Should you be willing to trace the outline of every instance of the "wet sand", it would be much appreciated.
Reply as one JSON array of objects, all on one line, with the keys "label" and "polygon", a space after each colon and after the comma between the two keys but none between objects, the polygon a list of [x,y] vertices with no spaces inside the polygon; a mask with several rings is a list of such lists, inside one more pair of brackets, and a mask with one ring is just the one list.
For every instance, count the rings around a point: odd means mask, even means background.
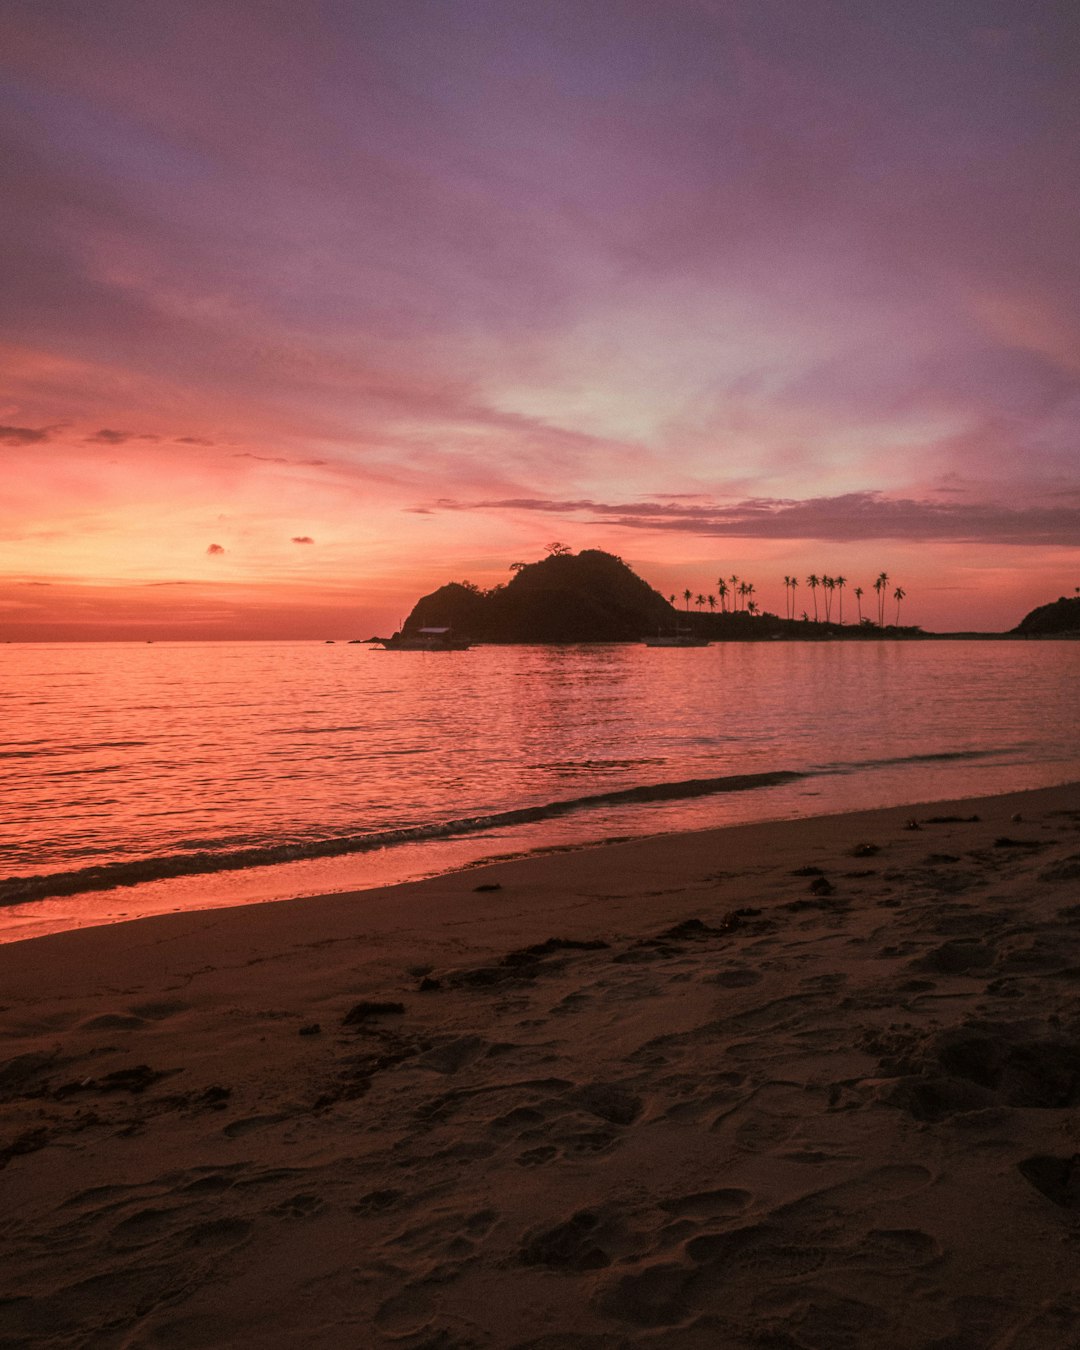
[{"label": "wet sand", "polygon": [[1080,1341],[1080,786],[676,836],[514,861],[364,894],[165,916],[0,947],[0,1184],[4,1197],[0,1347],[502,1348],[757,1347],[1046,1350]]}]

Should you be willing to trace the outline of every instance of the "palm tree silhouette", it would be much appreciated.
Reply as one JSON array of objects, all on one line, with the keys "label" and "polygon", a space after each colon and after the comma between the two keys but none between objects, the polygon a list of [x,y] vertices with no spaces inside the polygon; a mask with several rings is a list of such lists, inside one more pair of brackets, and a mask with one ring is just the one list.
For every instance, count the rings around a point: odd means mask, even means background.
[{"label": "palm tree silhouette", "polygon": [[688,587],[683,591],[683,596],[687,613],[689,612],[689,606],[692,596],[692,592]]},{"label": "palm tree silhouette", "polygon": [[726,613],[726,598],[728,594],[728,588],[727,583],[723,578],[719,578],[717,585],[717,589],[720,600],[722,613]]},{"label": "palm tree silhouette", "polygon": [[831,621],[831,611],[832,595],[835,585],[834,579],[829,576],[823,576],[821,580],[825,596],[825,615],[827,623]]},{"label": "palm tree silhouette", "polygon": [[737,612],[738,606],[737,600],[739,579],[736,574],[732,574],[729,579],[732,589],[733,612]]},{"label": "palm tree silhouette", "polygon": [[756,601],[750,598],[747,603],[747,612],[752,616],[757,614],[758,610],[758,605]]},{"label": "palm tree silhouette", "polygon": [[699,608],[703,608],[706,602],[705,596],[699,592],[694,602]]},{"label": "palm tree silhouette", "polygon": [[861,602],[864,592],[862,586],[855,586],[854,593],[857,602],[859,625],[861,626],[863,619],[861,611]]},{"label": "palm tree silhouette", "polygon": [[791,593],[791,620],[794,621],[795,617],[795,589],[799,584],[797,576],[792,575],[790,579]]},{"label": "palm tree silhouette", "polygon": [[791,591],[792,578],[788,575],[785,575],[783,580],[785,589],[785,619],[790,618],[793,605],[793,595]]},{"label": "palm tree silhouette", "polygon": [[842,627],[843,624],[843,614],[842,610],[843,600],[843,589],[846,584],[846,578],[841,575],[835,578],[835,584],[839,592],[839,622]]},{"label": "palm tree silhouette", "polygon": [[896,601],[897,606],[896,613],[896,623],[899,627],[900,603],[905,597],[906,593],[901,586],[897,586],[893,593],[893,597]]},{"label": "palm tree silhouette", "polygon": [[710,593],[707,597],[707,601],[711,614],[715,614],[716,604],[716,596]]},{"label": "palm tree silhouette", "polygon": [[818,612],[816,596],[816,591],[820,581],[816,574],[812,574],[806,578],[807,585],[811,588],[813,597],[814,609],[814,623],[818,622]]},{"label": "palm tree silhouette", "polygon": [[884,628],[885,624],[884,613],[884,609],[887,592],[888,576],[886,572],[882,570],[874,584],[874,588],[878,593],[878,618],[879,626]]}]

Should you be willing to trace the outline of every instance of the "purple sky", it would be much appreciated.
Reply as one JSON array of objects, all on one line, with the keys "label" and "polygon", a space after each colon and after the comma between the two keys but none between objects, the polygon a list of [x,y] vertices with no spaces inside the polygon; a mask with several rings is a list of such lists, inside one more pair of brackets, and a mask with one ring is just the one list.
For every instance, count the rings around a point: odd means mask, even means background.
[{"label": "purple sky", "polygon": [[358,632],[396,617],[415,595],[455,576],[494,582],[553,539],[616,550],[662,590],[709,589],[732,569],[753,578],[766,607],[782,611],[784,573],[835,572],[868,586],[883,567],[907,588],[908,619],[928,627],[1012,626],[1029,607],[1080,585],[1080,173],[1080,8],[1054,3],[840,3],[697,0],[364,0],[355,4],[16,0],[0,9],[3,270],[0,285],[0,448],[6,509],[0,532],[0,625],[14,636],[142,633],[298,634],[339,622]]}]

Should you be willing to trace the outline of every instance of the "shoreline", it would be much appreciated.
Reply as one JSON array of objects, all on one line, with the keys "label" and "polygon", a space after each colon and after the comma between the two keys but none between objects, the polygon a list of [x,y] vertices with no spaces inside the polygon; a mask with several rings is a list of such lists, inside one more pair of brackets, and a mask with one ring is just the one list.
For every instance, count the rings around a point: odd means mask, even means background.
[{"label": "shoreline", "polygon": [[0,1073],[0,1157],[9,1198],[4,1260],[15,1295],[0,1303],[0,1345],[243,1347],[378,1345],[605,1350],[641,1344],[822,1347],[1065,1346],[1080,1312],[1072,1158],[1080,1149],[1080,784],[1017,793],[661,835],[495,862],[398,886],[298,900],[167,914],[0,946],[0,1021],[8,1048]]},{"label": "shoreline", "polygon": [[[730,818],[710,823],[680,822],[678,818],[651,820],[645,829],[630,819],[611,818],[602,833],[568,803],[556,803],[554,815],[541,810],[547,843],[534,843],[541,831],[532,825],[507,826],[501,823],[459,833],[395,842],[378,847],[339,852],[336,841],[330,841],[323,856],[178,875],[0,903],[0,947],[62,932],[141,921],[158,915],[317,900],[331,896],[359,896],[507,861],[606,847],[612,844],[725,831],[751,824],[770,825],[803,818],[852,814],[853,795],[840,775],[811,771],[757,776],[775,778],[761,812],[744,810],[745,803],[757,800],[755,792],[729,791],[674,796],[673,807],[715,802],[725,808]],[[884,791],[874,783],[868,810],[905,810],[910,799],[895,786]],[[687,784],[659,784],[644,790],[648,810],[662,810],[669,794]],[[940,784],[919,804],[928,808],[936,802],[958,800]],[[1039,782],[1020,785],[1015,791],[1052,790],[1062,784]],[[621,794],[604,794],[596,800],[608,803],[616,796],[639,797],[643,789],[633,789]],[[1001,795],[992,791],[964,796],[971,799]],[[1026,766],[1010,774],[1023,779],[1030,772]],[[716,781],[739,783],[745,776]],[[824,801],[821,784],[832,789]],[[531,817],[531,807],[519,814]]]}]

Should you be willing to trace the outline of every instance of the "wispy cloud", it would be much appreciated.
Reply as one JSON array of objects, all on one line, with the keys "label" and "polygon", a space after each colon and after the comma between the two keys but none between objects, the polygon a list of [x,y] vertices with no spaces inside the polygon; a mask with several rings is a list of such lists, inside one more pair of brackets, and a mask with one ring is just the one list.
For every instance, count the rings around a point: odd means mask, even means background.
[{"label": "wispy cloud", "polygon": [[53,428],[34,428],[5,425],[0,425],[0,442],[21,446],[44,443],[50,440]]},{"label": "wispy cloud", "polygon": [[290,539],[292,543],[300,545],[311,545],[315,543],[315,540],[310,536],[294,536]]},{"label": "wispy cloud", "polygon": [[586,499],[517,498],[470,502],[440,499],[436,509],[459,511],[521,511],[582,518],[588,521],[632,529],[754,539],[817,539],[842,543],[890,539],[956,543],[1041,544],[1073,544],[1080,535],[1080,509],[1061,506],[1012,507],[996,503],[923,500],[890,497],[878,492],[866,491],[800,501],[764,498],[746,500],[730,506],[677,504],[667,501],[612,503]]},{"label": "wispy cloud", "polygon": [[123,445],[133,440],[155,442],[159,441],[160,437],[152,433],[140,433],[123,430],[103,428],[85,438],[86,444]]}]

